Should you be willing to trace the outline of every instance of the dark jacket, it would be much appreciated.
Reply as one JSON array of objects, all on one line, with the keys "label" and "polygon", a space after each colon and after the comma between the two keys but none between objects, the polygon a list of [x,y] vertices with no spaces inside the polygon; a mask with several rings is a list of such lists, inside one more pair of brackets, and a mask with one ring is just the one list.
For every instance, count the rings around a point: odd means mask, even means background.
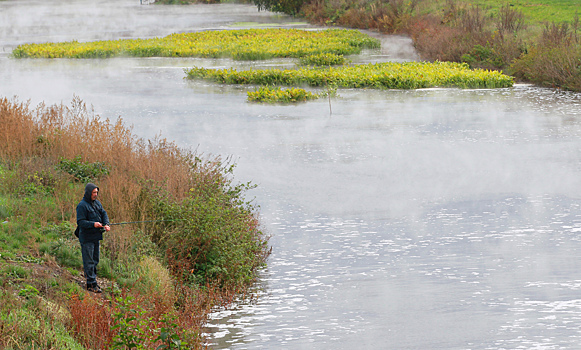
[{"label": "dark jacket", "polygon": [[98,241],[103,239],[103,229],[94,227],[95,222],[100,222],[104,226],[110,224],[108,216],[101,203],[97,200],[93,201],[91,198],[92,191],[98,187],[92,183],[88,183],[85,188],[84,197],[77,206],[76,210],[77,214],[77,223],[79,227],[79,239],[80,243],[93,242]]}]

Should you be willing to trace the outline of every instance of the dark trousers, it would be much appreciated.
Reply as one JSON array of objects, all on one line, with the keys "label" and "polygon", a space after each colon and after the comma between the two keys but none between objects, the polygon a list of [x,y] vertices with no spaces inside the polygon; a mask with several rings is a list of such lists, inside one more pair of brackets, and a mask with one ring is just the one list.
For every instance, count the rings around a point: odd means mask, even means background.
[{"label": "dark trousers", "polygon": [[81,243],[81,248],[83,264],[84,272],[87,282],[87,286],[96,284],[96,278],[97,266],[99,262],[99,251],[100,241],[92,242]]}]

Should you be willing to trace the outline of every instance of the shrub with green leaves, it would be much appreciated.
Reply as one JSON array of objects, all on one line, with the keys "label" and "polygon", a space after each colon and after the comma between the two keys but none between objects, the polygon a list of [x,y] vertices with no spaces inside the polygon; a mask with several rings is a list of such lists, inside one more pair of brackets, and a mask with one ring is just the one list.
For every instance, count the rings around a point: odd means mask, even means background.
[{"label": "shrub with green leaves", "polygon": [[175,316],[167,313],[160,315],[159,320],[147,316],[145,310],[139,306],[131,296],[122,296],[115,298],[114,303],[115,310],[113,316],[113,328],[116,332],[112,342],[112,349],[136,349],[153,348],[154,344],[162,343],[154,349],[184,349],[189,348],[188,343],[182,340],[179,334],[179,326],[174,322]]},{"label": "shrub with green leaves", "polygon": [[581,45],[564,43],[566,44],[555,45],[550,47],[538,45],[532,48],[518,60],[511,65],[511,69],[515,72],[515,76],[544,86],[557,87],[574,91],[581,91]]},{"label": "shrub with green leaves", "polygon": [[[192,188],[190,196],[179,203],[171,201],[168,195],[160,188],[152,187],[143,189],[140,205],[147,211],[144,216],[177,220],[165,224],[164,227],[152,227],[152,238],[166,254],[167,265],[172,274],[184,283],[201,285],[214,284],[235,288],[252,282],[256,276],[257,269],[264,265],[269,252],[267,248],[267,239],[260,230],[258,220],[253,214],[256,208],[250,203],[244,201],[242,194],[252,185],[248,184],[233,186],[230,181],[223,178],[223,182],[214,184],[213,188],[209,187]],[[224,168],[223,171],[232,171]]]},{"label": "shrub with green leaves", "polygon": [[109,174],[109,168],[102,162],[83,162],[81,156],[78,156],[72,159],[61,159],[58,165],[59,169],[66,172],[71,175],[74,176],[77,181],[84,183],[90,182],[100,178]]},{"label": "shrub with green leaves", "polygon": [[251,0],[257,6],[259,10],[265,10],[275,12],[279,12],[294,16],[299,14],[303,6],[309,2],[308,0]]},{"label": "shrub with green leaves", "polygon": [[116,306],[118,310],[114,313],[114,324],[111,328],[117,331],[113,340],[112,349],[125,349],[142,348],[147,339],[146,336],[149,320],[143,318],[145,312],[141,307],[133,302],[133,298],[128,296],[129,297],[120,297],[116,298]]},{"label": "shrub with green leaves", "polygon": [[503,68],[506,64],[501,56],[494,49],[490,44],[484,46],[480,45],[476,45],[469,53],[465,54],[461,58],[463,62],[468,63],[471,67],[475,68],[494,69],[499,69]]},{"label": "shrub with green leaves", "polygon": [[52,194],[54,187],[56,181],[51,173],[47,171],[43,171],[41,172],[34,172],[33,174],[29,174],[26,178],[21,184],[18,192],[29,196],[39,194],[48,195]]}]

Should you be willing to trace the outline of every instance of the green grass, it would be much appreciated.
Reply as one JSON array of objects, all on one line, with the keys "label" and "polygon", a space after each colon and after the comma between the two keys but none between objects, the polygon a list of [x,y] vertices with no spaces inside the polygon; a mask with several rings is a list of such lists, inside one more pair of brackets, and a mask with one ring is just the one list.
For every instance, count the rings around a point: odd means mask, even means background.
[{"label": "green grass", "polygon": [[2,256],[6,258],[8,256],[15,256],[21,254],[27,253],[29,244],[28,243],[34,238],[26,232],[31,228],[28,225],[21,223],[10,221],[4,224],[0,224],[0,248]]},{"label": "green grass", "polygon": [[31,272],[30,269],[28,269],[22,266],[9,264],[5,266],[1,271],[0,269],[0,274],[5,275],[6,275],[10,278],[19,279],[24,279],[30,276]]},{"label": "green grass", "polygon": [[[0,299],[10,306],[0,307],[0,325],[7,330],[16,330],[15,334],[11,334],[4,342],[9,346],[5,349],[60,349],[81,350],[85,348],[75,340],[63,323],[56,322],[48,316],[52,311],[47,312],[47,309],[51,309],[52,305],[45,301],[41,303],[33,291],[37,290],[32,286],[28,285],[18,293],[19,297],[17,299],[11,291],[5,290],[0,291]],[[24,299],[28,300],[25,302],[21,301]]]},{"label": "green grass", "polygon": [[78,269],[82,268],[82,260],[78,240],[71,236],[70,239],[61,238],[55,241],[48,242],[44,243],[39,246],[39,252],[54,256],[58,263],[64,266],[78,268]]},{"label": "green grass", "polygon": [[[560,22],[565,21],[570,22],[574,20],[576,10],[581,13],[581,2],[578,0],[512,0],[508,2],[514,9],[522,11],[528,21],[536,23],[549,22]],[[478,5],[485,9],[490,9],[492,14],[497,13],[499,8],[507,3],[507,0],[461,0],[466,3]]]}]

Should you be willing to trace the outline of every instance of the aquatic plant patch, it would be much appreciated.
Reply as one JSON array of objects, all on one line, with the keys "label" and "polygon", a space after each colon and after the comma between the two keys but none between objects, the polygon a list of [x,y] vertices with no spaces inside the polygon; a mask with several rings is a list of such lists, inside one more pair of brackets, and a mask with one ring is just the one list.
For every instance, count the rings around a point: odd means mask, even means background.
[{"label": "aquatic plant patch", "polygon": [[185,71],[187,79],[205,79],[220,83],[231,84],[247,84],[297,86],[335,86],[345,88],[409,89],[436,87],[483,88],[501,88],[513,86],[513,78],[496,71],[492,71],[477,69],[471,70],[466,63],[442,62],[412,62],[400,63],[388,62],[353,66],[331,67],[322,69],[306,68],[292,70],[268,69],[258,69],[239,71],[232,69],[211,69],[194,67]]},{"label": "aquatic plant patch", "polygon": [[122,56],[141,57],[198,57],[213,58],[226,57],[238,60],[262,60],[272,58],[297,58],[324,53],[339,55],[359,54],[363,48],[377,48],[381,45],[378,40],[356,30],[333,29],[317,31],[311,31],[295,29],[247,29],[242,30],[208,31],[192,33],[172,34],[163,38],[145,39],[129,39],[81,43],[76,41],[59,43],[27,44],[19,46],[13,50],[12,55],[16,58],[106,58]]},{"label": "aquatic plant patch", "polygon": [[321,96],[301,88],[294,88],[282,89],[278,87],[260,86],[257,90],[248,92],[248,102],[271,103],[288,103],[303,102],[316,99]]},{"label": "aquatic plant patch", "polygon": [[317,66],[325,66],[342,65],[346,63],[347,61],[343,55],[339,55],[331,53],[319,53],[321,54],[311,55],[299,58],[300,64],[308,66],[308,65]]}]

